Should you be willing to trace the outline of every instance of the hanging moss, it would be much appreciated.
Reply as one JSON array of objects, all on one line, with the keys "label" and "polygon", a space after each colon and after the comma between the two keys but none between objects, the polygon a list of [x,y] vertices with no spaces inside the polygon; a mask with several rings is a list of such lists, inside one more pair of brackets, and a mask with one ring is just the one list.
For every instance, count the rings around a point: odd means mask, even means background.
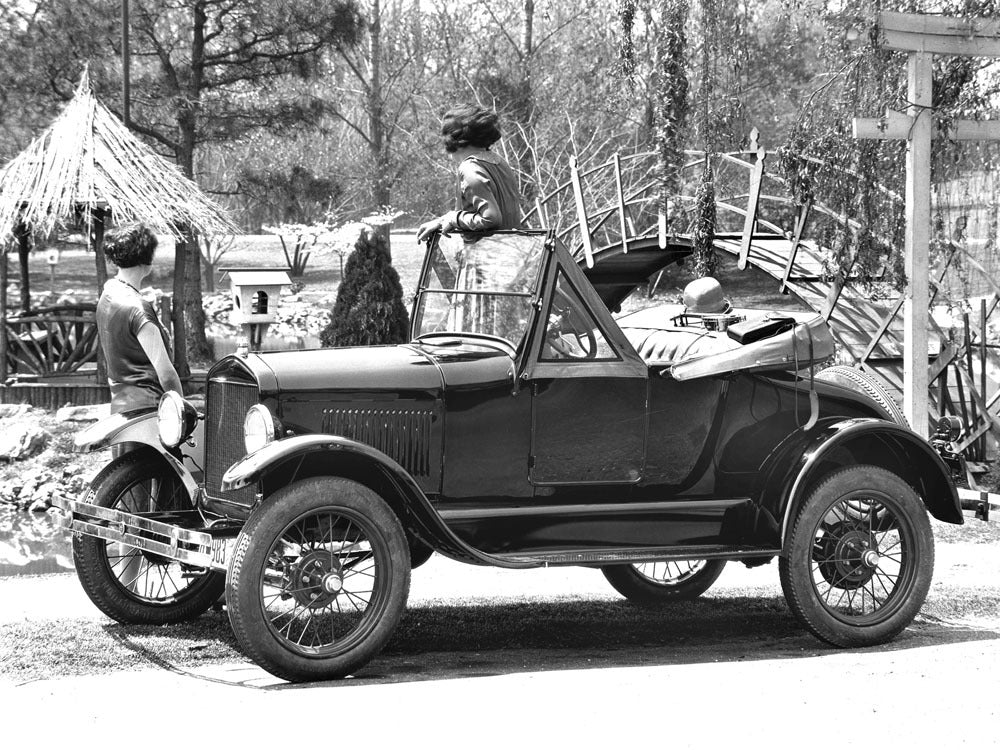
[{"label": "hanging moss", "polygon": [[696,196],[696,208],[697,216],[693,234],[695,275],[699,277],[715,275],[716,259],[714,245],[714,240],[716,224],[716,208],[714,184],[714,175],[709,156],[706,154],[702,178]]},{"label": "hanging moss", "polygon": [[636,69],[635,47],[633,36],[633,31],[636,13],[638,8],[638,0],[619,0],[618,7],[618,14],[621,25],[621,35],[619,40],[618,57],[618,73],[631,87]]},{"label": "hanging moss", "polygon": [[392,266],[386,239],[367,226],[362,232],[345,264],[344,276],[339,289],[330,324],[322,331],[320,339],[323,346],[362,346],[404,343],[409,337],[409,318],[402,301],[402,289],[397,272]]},{"label": "hanging moss", "polygon": [[689,5],[687,0],[661,0],[661,14],[663,27],[659,36],[656,52],[657,66],[655,81],[655,138],[659,161],[659,176],[661,199],[661,209],[668,214],[668,224],[673,231],[681,215],[680,206],[676,198],[680,193],[682,168],[684,159],[682,138],[687,119],[689,85],[686,68],[686,56],[687,40],[685,29],[688,17]]}]

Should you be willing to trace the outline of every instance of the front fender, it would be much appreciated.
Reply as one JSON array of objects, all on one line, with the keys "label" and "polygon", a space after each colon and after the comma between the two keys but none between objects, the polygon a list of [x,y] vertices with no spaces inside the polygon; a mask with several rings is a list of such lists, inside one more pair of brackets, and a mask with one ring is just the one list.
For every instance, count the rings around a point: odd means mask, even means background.
[{"label": "front fender", "polygon": [[168,451],[159,439],[156,408],[146,408],[114,414],[78,431],[74,437],[74,447],[79,452],[92,452],[123,443],[142,444],[157,451],[178,475],[193,502],[199,496],[199,481],[202,473],[204,445],[204,422],[199,420],[189,441],[183,444],[177,452]]},{"label": "front fender", "polygon": [[906,427],[884,420],[869,418],[855,418],[840,420],[824,420],[809,430],[804,430],[789,438],[773,455],[762,471],[766,478],[761,494],[761,505],[775,519],[781,518],[781,541],[785,540],[793,514],[815,483],[830,471],[845,465],[867,463],[884,467],[899,475],[919,492],[931,514],[940,520],[958,524],[963,523],[960,501],[949,470],[940,457],[928,443]]},{"label": "front fender", "polygon": [[162,451],[163,447],[160,442],[156,422],[157,408],[150,407],[113,414],[77,432],[74,437],[74,447],[79,452],[91,452],[107,448],[112,445],[127,442],[143,443]]},{"label": "front fender", "polygon": [[[416,482],[404,468],[384,453],[368,445],[336,435],[313,434],[291,437],[273,442],[238,461],[227,469],[222,478],[221,489],[227,491],[241,488],[258,481],[294,462],[301,466],[316,458],[323,459],[318,463],[311,463],[311,476],[317,475],[317,471],[335,473],[337,466],[348,460],[353,469],[363,469],[367,476],[377,476],[381,496],[392,508],[406,528],[414,532],[437,551],[461,562],[510,568],[534,568],[542,563],[531,561],[500,558],[470,547],[450,529]],[[292,476],[304,476],[295,471]]]}]

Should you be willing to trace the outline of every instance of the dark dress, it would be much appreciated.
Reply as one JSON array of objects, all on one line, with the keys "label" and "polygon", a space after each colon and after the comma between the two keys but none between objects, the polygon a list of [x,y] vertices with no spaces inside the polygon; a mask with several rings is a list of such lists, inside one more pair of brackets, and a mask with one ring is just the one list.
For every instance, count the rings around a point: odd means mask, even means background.
[{"label": "dark dress", "polygon": [[490,151],[466,157],[458,166],[460,208],[455,213],[453,221],[456,227],[463,232],[481,232],[522,227],[517,178],[502,158]]},{"label": "dark dress", "polygon": [[138,339],[139,329],[148,322],[154,324],[162,336],[166,349],[170,350],[168,337],[151,304],[140,296],[132,287],[116,278],[111,278],[105,285],[97,306],[98,333],[108,366],[108,380],[112,396],[111,413],[146,407],[156,407],[163,392],[154,367],[146,355]]}]

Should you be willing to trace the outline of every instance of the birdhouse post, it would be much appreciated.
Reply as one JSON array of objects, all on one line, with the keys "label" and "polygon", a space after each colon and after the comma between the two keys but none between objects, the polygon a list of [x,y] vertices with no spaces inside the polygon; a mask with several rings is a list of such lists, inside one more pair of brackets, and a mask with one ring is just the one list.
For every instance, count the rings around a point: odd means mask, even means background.
[{"label": "birdhouse post", "polygon": [[238,352],[245,346],[248,351],[259,351],[268,326],[276,320],[281,287],[291,284],[287,268],[223,268],[222,271],[229,276],[233,305],[230,322],[242,327],[243,338],[238,345]]}]

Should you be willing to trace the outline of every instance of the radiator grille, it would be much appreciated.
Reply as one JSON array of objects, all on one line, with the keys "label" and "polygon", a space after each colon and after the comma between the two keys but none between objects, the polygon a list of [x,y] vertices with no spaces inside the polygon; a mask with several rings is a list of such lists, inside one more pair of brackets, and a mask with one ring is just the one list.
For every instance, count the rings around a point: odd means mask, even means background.
[{"label": "radiator grille", "polygon": [[413,476],[427,477],[430,473],[430,437],[433,412],[428,410],[382,409],[324,409],[322,432],[338,435],[369,445],[386,454],[402,466]]},{"label": "radiator grille", "polygon": [[244,418],[248,409],[259,402],[259,389],[255,384],[249,383],[209,380],[206,399],[206,465],[205,470],[206,492],[209,496],[228,500],[248,506],[252,506],[256,489],[255,484],[229,492],[221,492],[220,487],[223,474],[234,463],[245,455],[243,427]]}]

